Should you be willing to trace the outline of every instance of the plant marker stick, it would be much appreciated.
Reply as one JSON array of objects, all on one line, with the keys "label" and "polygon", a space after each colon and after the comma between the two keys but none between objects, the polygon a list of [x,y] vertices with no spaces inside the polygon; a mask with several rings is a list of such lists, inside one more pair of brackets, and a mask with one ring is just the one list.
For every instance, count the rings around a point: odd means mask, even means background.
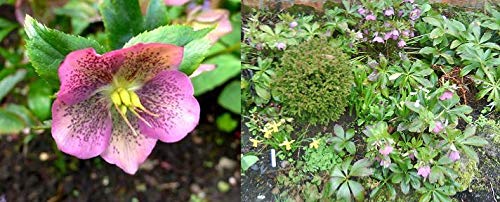
[{"label": "plant marker stick", "polygon": [[276,162],[275,149],[271,149],[271,161],[272,167],[276,167]]}]

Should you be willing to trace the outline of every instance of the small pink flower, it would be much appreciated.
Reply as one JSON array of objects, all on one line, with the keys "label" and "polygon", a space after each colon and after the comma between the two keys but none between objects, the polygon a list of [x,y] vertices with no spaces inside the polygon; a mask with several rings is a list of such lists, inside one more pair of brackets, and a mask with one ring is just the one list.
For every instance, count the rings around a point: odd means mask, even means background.
[{"label": "small pink flower", "polygon": [[392,32],[387,32],[386,34],[385,32],[384,39],[385,40],[387,40],[391,38],[392,36]]},{"label": "small pink flower", "polygon": [[395,29],[395,30],[392,31],[392,36],[393,40],[396,40],[399,36],[400,32],[399,31]]},{"label": "small pink flower", "polygon": [[408,37],[410,35],[410,31],[408,30],[404,30],[403,32],[402,30],[402,35],[406,37]]},{"label": "small pink flower", "polygon": [[376,20],[376,16],[372,14],[370,14],[366,16],[365,19],[369,21],[375,21]]},{"label": "small pink flower", "polygon": [[404,13],[404,11],[403,10],[399,10],[398,13],[398,17],[401,17]]},{"label": "small pink flower", "polygon": [[423,166],[418,168],[418,172],[417,174],[425,178],[427,178],[431,172],[430,166]]},{"label": "small pink flower", "polygon": [[415,159],[415,155],[412,151],[409,155],[409,157],[412,161],[413,160]]},{"label": "small pink flower", "polygon": [[216,65],[214,64],[202,64],[188,77],[193,78],[201,74],[202,73],[214,70],[216,67]]},{"label": "small pink flower", "polygon": [[446,100],[451,99],[453,97],[453,93],[450,91],[446,91],[438,98],[443,101]]},{"label": "small pink flower", "polygon": [[367,11],[363,8],[360,8],[357,10],[360,15],[364,15],[366,12]]},{"label": "small pink flower", "polygon": [[375,38],[374,36],[373,42],[384,43],[384,39],[380,38],[382,37],[377,36]]},{"label": "small pink flower", "polygon": [[276,44],[276,48],[279,50],[284,50],[286,48],[286,44],[281,42],[280,42]]},{"label": "small pink flower", "polygon": [[232,32],[232,26],[229,20],[229,11],[225,9],[217,9],[205,8],[201,6],[197,6],[188,11],[187,20],[187,24],[191,25],[195,30],[198,30],[206,28],[215,27],[206,37],[208,39],[213,43],[214,43],[221,37]]},{"label": "small pink flower", "polygon": [[387,145],[383,148],[382,148],[379,150],[380,154],[381,154],[385,156],[389,155],[393,150],[393,147],[389,145]]},{"label": "small pink flower", "polygon": [[400,40],[398,43],[398,47],[401,48],[405,47],[406,46],[406,42],[404,40]]},{"label": "small pink flower", "polygon": [[299,25],[298,24],[296,21],[294,21],[290,23],[289,26],[289,27],[293,29],[294,28]]},{"label": "small pink flower", "polygon": [[415,21],[415,20],[419,18],[421,13],[421,10],[417,8],[415,8],[415,9],[411,11],[409,16],[411,20]]},{"label": "small pink flower", "polygon": [[165,0],[164,3],[169,6],[179,6],[183,5],[188,2],[190,1],[188,0]]},{"label": "small pink flower", "polygon": [[452,161],[456,161],[456,160],[460,159],[460,155],[458,151],[451,151],[448,156]]},{"label": "small pink flower", "polygon": [[140,44],[99,55],[91,48],[74,51],[67,55],[58,70],[61,86],[52,107],[52,136],[60,150],[81,159],[87,159],[100,156],[107,162],[116,165],[129,174],[134,174],[152,151],[158,140],[168,143],[176,142],[182,139],[195,128],[198,123],[200,112],[200,105],[193,95],[193,86],[188,76],[177,70],[183,58],[184,47],[166,44],[152,43],[150,44]]},{"label": "small pink flower", "polygon": [[432,132],[436,134],[442,131],[444,128],[441,122],[440,121],[436,121],[435,123],[435,127],[433,128]]},{"label": "small pink flower", "polygon": [[363,34],[361,32],[357,32],[355,36],[357,39],[362,39],[363,38]]},{"label": "small pink flower", "polygon": [[394,15],[394,11],[393,8],[388,8],[390,9],[386,9],[384,12],[385,17],[386,16],[390,16]]},{"label": "small pink flower", "polygon": [[379,164],[385,168],[388,168],[390,166],[391,162],[390,157],[388,160],[382,159],[384,160],[381,160]]}]

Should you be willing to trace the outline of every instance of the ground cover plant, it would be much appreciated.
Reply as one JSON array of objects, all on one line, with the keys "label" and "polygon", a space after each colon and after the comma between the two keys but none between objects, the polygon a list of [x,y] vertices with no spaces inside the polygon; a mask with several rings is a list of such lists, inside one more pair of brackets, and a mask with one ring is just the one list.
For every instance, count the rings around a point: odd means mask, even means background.
[{"label": "ground cover plant", "polygon": [[149,0],[59,1],[9,1],[0,1],[0,174],[0,201],[146,201],[177,200],[181,201],[234,200],[239,198],[239,144],[240,94],[240,1]]},{"label": "ground cover plant", "polygon": [[[270,11],[247,8],[243,16],[242,63],[243,135],[242,144],[243,160],[242,201],[427,201],[494,201],[499,199],[498,190],[498,154],[499,96],[499,21],[498,4],[486,2],[482,8],[470,9],[416,0],[385,0],[381,1],[347,1],[325,4],[321,11],[296,6],[280,11]],[[271,166],[271,148],[277,153],[277,166]]]}]

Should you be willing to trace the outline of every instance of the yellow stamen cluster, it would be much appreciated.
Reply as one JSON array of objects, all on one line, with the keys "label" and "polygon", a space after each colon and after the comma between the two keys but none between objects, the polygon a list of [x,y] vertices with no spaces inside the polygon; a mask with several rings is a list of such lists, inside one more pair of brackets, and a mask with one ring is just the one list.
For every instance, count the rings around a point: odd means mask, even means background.
[{"label": "yellow stamen cluster", "polygon": [[157,115],[147,110],[142,104],[140,100],[138,95],[133,91],[122,88],[118,88],[111,93],[111,98],[112,102],[116,109],[125,121],[130,128],[135,132],[126,115],[129,110],[137,117],[145,123],[150,127],[152,127],[150,123],[149,123],[141,116],[140,116],[138,112],[143,112],[153,116],[157,116]]}]

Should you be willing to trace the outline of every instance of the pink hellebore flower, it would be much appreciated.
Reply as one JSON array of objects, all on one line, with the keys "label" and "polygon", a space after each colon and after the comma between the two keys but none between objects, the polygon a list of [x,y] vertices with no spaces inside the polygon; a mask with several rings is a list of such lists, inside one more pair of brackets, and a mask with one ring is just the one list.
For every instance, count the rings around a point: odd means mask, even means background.
[{"label": "pink hellebore flower", "polygon": [[404,40],[400,40],[398,43],[398,47],[401,48],[405,47],[406,46],[406,42]]},{"label": "pink hellebore flower", "polygon": [[386,10],[385,9],[384,14],[386,16],[390,16],[394,15],[394,11],[393,8],[390,8]]},{"label": "pink hellebore flower", "polygon": [[280,42],[276,44],[276,48],[279,50],[284,50],[286,48],[286,44],[281,42]]},{"label": "pink hellebore flower", "polygon": [[460,155],[458,151],[451,151],[448,156],[452,161],[456,161],[456,160],[460,159]]},{"label": "pink hellebore flower", "polygon": [[376,20],[376,16],[372,14],[370,14],[366,16],[365,19],[369,21],[375,21]]},{"label": "pink hellebore flower", "polygon": [[380,154],[381,154],[385,156],[389,155],[393,150],[393,147],[389,145],[387,145],[383,148],[382,148],[379,150]]},{"label": "pink hellebore flower", "polygon": [[386,168],[390,167],[391,161],[390,159],[386,160],[381,160],[379,164],[381,164],[379,165],[383,167]]},{"label": "pink hellebore flower", "polygon": [[438,98],[443,101],[446,100],[451,99],[453,97],[453,93],[450,91],[446,91]]},{"label": "pink hellebore flower", "polygon": [[414,21],[419,18],[421,14],[421,10],[417,8],[415,8],[415,9],[411,11],[409,15],[410,19]]},{"label": "pink hellebore flower", "polygon": [[431,175],[431,167],[427,166],[423,166],[417,169],[418,170],[417,175],[419,175],[423,177],[423,178],[427,178],[427,175],[428,177],[430,173]]},{"label": "pink hellebore flower", "polygon": [[289,26],[289,27],[293,29],[294,28],[299,25],[298,24],[296,21],[294,21],[290,23]]},{"label": "pink hellebore flower", "polygon": [[90,48],[75,51],[68,54],[58,70],[61,86],[53,105],[52,110],[53,119],[52,126],[52,136],[60,150],[81,159],[89,159],[100,155],[104,160],[111,164],[115,164],[129,174],[134,174],[152,151],[158,139],[163,142],[171,143],[181,140],[198,124],[200,112],[200,106],[195,98],[192,84],[188,76],[177,70],[183,58],[183,47],[166,44],[153,43],[151,44],[141,44],[100,55]]},{"label": "pink hellebore flower", "polygon": [[190,1],[188,0],[165,0],[164,3],[169,6],[179,6],[183,5],[188,2]]},{"label": "pink hellebore flower", "polygon": [[377,36],[375,38],[374,36],[373,42],[384,43],[384,39],[380,38],[382,37]]},{"label": "pink hellebore flower", "polygon": [[360,15],[364,15],[366,12],[367,11],[363,8],[360,8],[357,10]]},{"label": "pink hellebore flower", "polygon": [[207,37],[213,44],[221,37],[227,34],[232,32],[232,28],[231,24],[229,20],[229,11],[225,9],[214,9],[206,8],[206,9],[201,6],[197,6],[189,11],[187,21],[195,30],[198,30],[211,27],[217,25],[215,29],[210,32]]},{"label": "pink hellebore flower", "polygon": [[386,34],[385,32],[384,39],[385,40],[387,40],[391,38],[392,36],[392,32],[387,32]]},{"label": "pink hellebore flower", "polygon": [[444,128],[441,122],[440,121],[436,121],[435,123],[435,127],[433,128],[432,132],[436,134],[442,131]]}]

